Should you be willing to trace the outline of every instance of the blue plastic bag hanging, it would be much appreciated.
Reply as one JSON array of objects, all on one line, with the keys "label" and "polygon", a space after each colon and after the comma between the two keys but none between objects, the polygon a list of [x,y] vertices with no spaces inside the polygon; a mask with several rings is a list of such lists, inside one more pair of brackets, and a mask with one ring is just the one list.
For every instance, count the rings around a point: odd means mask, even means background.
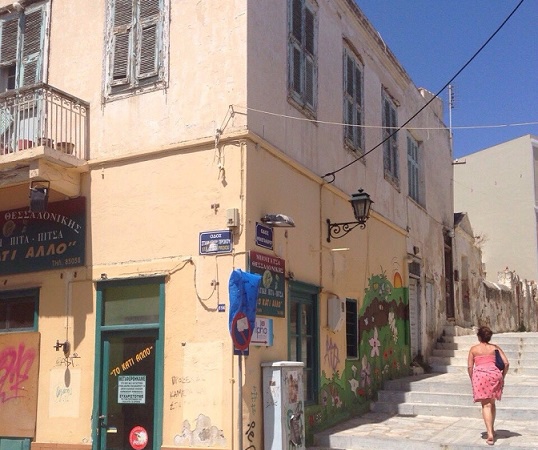
[{"label": "blue plastic bag hanging", "polygon": [[235,269],[231,274],[229,282],[229,296],[230,300],[229,315],[229,328],[235,348],[239,350],[247,350],[255,326],[258,292],[261,280],[261,275],[244,272],[239,269]]}]

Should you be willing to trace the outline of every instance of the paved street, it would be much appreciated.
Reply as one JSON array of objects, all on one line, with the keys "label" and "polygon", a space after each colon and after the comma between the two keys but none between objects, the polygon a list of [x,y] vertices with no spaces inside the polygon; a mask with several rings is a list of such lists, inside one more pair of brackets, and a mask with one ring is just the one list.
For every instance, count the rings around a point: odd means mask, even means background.
[{"label": "paved street", "polygon": [[[403,416],[399,415],[391,416],[385,413],[369,413],[363,416],[349,421],[328,431],[335,444],[330,447],[319,446],[309,448],[309,450],[344,449],[360,450],[411,449],[419,450],[442,449],[470,450],[488,447],[485,442],[485,427],[482,419],[475,419],[452,417],[426,416]],[[496,427],[497,438],[494,447],[513,448],[538,449],[538,419],[533,421],[522,421],[496,420]],[[499,408],[503,407],[501,401]]]},{"label": "paved street", "polygon": [[[489,447],[486,443],[485,425],[481,417],[481,405],[473,403],[471,386],[466,370],[466,353],[475,336],[459,336],[442,345],[445,356],[437,357],[437,373],[409,377],[386,382],[370,412],[315,435],[315,446],[308,450],[359,450],[412,449],[416,450],[449,449],[467,450]],[[538,333],[506,333],[495,335],[496,341],[505,349],[511,362],[510,371],[506,376],[503,400],[497,402],[496,439],[494,447],[528,449],[538,449]]]}]

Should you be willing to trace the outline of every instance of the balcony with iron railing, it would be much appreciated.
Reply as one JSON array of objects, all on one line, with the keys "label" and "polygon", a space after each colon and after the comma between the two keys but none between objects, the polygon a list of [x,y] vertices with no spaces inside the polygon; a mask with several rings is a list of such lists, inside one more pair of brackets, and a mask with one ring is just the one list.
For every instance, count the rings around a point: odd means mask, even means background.
[{"label": "balcony with iron railing", "polygon": [[[72,186],[73,172],[81,173],[89,157],[89,104],[67,93],[46,84],[41,84],[0,93],[0,187],[22,183],[29,180],[48,180],[50,172],[55,172],[55,179],[63,171]],[[76,195],[79,187],[62,187],[62,181],[56,183],[59,191],[67,195]]]}]

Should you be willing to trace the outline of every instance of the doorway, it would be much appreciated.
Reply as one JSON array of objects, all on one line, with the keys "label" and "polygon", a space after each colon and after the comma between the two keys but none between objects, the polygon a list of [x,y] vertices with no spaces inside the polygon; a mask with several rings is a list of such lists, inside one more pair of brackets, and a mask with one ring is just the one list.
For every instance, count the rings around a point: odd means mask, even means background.
[{"label": "doorway", "polygon": [[417,279],[410,277],[409,280],[409,316],[410,338],[411,358],[413,359],[418,355],[422,353],[421,342],[422,319],[421,314],[421,310],[419,304],[420,299],[419,294],[419,283]]},{"label": "doorway", "polygon": [[449,234],[450,233],[445,233],[444,238],[444,251],[445,273],[445,285],[446,307],[446,319],[454,319],[455,317],[454,290],[453,277],[453,264],[452,257],[453,259],[452,246],[452,239]]},{"label": "doorway", "polygon": [[99,283],[97,301],[96,383],[94,396],[93,435],[96,450],[156,450],[161,446],[162,431],[163,341],[162,337],[163,307],[163,284],[157,280],[143,280]]}]

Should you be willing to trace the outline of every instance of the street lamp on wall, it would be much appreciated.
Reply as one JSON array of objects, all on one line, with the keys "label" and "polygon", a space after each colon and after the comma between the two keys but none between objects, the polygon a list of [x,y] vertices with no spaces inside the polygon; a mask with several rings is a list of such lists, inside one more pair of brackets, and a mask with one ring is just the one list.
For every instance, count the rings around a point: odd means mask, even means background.
[{"label": "street lamp on wall", "polygon": [[348,234],[352,230],[358,226],[362,229],[365,228],[367,219],[369,218],[370,208],[373,202],[368,194],[361,189],[359,189],[357,193],[352,194],[350,201],[357,222],[331,223],[330,219],[327,219],[328,229],[327,242],[331,242],[331,238],[338,239]]},{"label": "street lamp on wall", "polygon": [[30,201],[30,211],[35,212],[41,212],[45,211],[47,207],[48,199],[50,184],[48,181],[32,181],[30,187],[30,191],[29,195]]}]

